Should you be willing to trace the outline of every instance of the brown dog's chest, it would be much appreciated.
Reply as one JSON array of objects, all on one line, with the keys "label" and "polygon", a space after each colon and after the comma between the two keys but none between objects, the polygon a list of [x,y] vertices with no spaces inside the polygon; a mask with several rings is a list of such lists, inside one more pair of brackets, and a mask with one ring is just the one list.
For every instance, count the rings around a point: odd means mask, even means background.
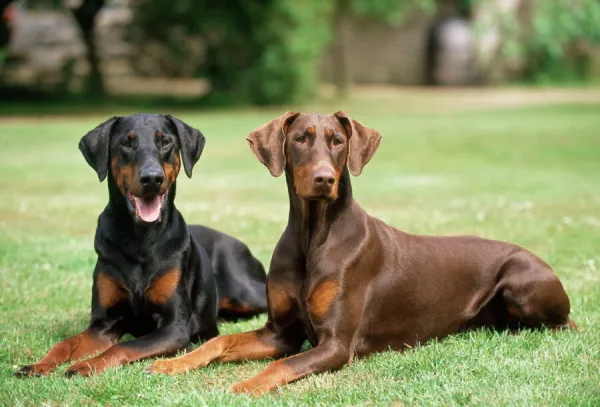
[{"label": "brown dog's chest", "polygon": [[327,318],[330,314],[339,291],[339,282],[335,279],[319,279],[308,291],[302,305],[304,312],[304,320],[308,335],[313,344],[319,343]]},{"label": "brown dog's chest", "polygon": [[331,313],[340,292],[339,279],[331,275],[322,275],[314,274],[313,278],[307,277],[303,280],[296,280],[296,283],[279,283],[269,282],[269,296],[271,312],[276,320],[284,323],[291,311],[302,321],[305,333],[312,344],[317,345],[320,341],[323,331],[327,324],[327,320]]}]

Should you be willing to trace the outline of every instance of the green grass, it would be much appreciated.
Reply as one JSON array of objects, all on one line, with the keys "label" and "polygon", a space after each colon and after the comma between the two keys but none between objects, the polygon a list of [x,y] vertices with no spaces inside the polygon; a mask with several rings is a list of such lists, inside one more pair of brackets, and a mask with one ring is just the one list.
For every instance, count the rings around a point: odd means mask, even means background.
[{"label": "green grass", "polygon": [[[383,139],[379,152],[353,184],[356,198],[368,212],[407,232],[431,234],[472,234],[516,242],[537,253],[551,264],[563,282],[572,301],[573,318],[581,328],[578,332],[525,332],[515,335],[479,331],[455,336],[402,353],[388,352],[356,362],[340,371],[310,377],[262,398],[232,395],[227,389],[236,381],[258,373],[267,362],[211,366],[177,378],[142,373],[149,360],[114,369],[90,379],[62,377],[65,366],[44,379],[17,380],[11,374],[19,366],[37,361],[53,344],[84,329],[88,319],[94,261],[93,236],[96,220],[106,201],[106,184],[100,184],[77,150],[79,137],[115,111],[96,116],[47,118],[23,117],[1,119],[0,133],[0,403],[10,405],[122,405],[382,405],[600,405],[600,104],[549,104],[514,108],[455,103],[447,107],[448,94],[425,92],[413,101],[402,93],[350,100],[336,106],[330,101],[305,108],[329,113],[341,108],[360,121],[381,131]],[[208,144],[191,181],[181,173],[176,204],[190,223],[201,222],[244,239],[266,265],[287,219],[287,197],[283,178],[275,179],[254,158],[244,140],[247,133],[285,109],[213,111],[203,113],[181,112],[180,117],[204,131]],[[263,317],[251,321],[220,326],[223,333],[239,332],[261,326]]]}]

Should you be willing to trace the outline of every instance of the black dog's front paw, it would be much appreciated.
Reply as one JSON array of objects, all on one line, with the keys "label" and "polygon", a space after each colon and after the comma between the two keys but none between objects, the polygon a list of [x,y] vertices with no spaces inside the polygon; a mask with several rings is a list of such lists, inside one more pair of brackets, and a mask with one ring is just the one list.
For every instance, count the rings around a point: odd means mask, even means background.
[{"label": "black dog's front paw", "polygon": [[39,377],[47,375],[54,370],[54,366],[49,364],[38,363],[38,364],[27,365],[23,367],[19,370],[14,373],[15,377],[19,378],[34,377]]}]

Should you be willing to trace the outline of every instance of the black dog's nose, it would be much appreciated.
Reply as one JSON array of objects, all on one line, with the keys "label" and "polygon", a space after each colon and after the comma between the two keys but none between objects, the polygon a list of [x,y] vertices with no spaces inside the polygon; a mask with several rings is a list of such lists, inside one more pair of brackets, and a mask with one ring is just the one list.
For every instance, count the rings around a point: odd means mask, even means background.
[{"label": "black dog's nose", "polygon": [[160,188],[165,178],[164,174],[162,170],[157,168],[151,168],[147,169],[142,169],[140,172],[140,183],[142,187],[146,188],[151,187]]},{"label": "black dog's nose", "polygon": [[326,167],[322,167],[315,171],[313,180],[316,185],[321,186],[330,186],[334,184],[335,180],[333,170],[334,169]]}]

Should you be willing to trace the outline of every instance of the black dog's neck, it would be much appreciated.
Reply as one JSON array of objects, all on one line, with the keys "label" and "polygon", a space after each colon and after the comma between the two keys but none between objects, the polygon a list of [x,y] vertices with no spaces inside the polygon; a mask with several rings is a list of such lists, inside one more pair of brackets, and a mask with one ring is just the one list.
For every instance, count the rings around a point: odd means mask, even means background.
[{"label": "black dog's neck", "polygon": [[317,200],[305,200],[299,197],[295,189],[293,176],[290,172],[286,170],[286,180],[290,204],[289,220],[288,221],[294,228],[305,256],[307,256],[310,249],[321,246],[326,240],[330,229],[337,219],[350,209],[353,199],[350,175],[346,166],[338,182],[338,196],[335,201]]},{"label": "black dog's neck", "polygon": [[113,230],[118,230],[120,235],[124,238],[130,239],[134,242],[140,242],[142,247],[151,245],[175,222],[174,218],[177,212],[175,208],[174,201],[176,190],[176,182],[170,185],[165,202],[163,204],[167,206],[161,210],[161,216],[156,222],[148,223],[135,219],[135,215],[131,213],[128,205],[127,198],[122,194],[111,175],[108,176],[109,201],[103,213],[106,217],[106,220],[112,224]]}]

